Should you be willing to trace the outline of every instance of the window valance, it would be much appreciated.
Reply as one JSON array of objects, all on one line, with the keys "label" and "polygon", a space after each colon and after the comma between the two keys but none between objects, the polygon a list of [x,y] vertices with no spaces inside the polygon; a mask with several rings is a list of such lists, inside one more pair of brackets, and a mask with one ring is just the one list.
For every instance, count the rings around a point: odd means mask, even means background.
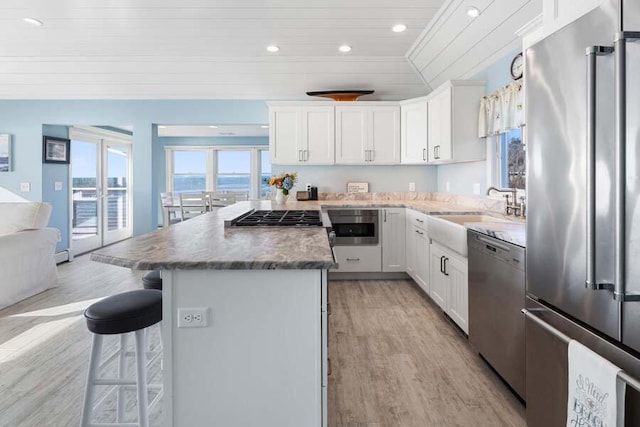
[{"label": "window valance", "polygon": [[524,125],[524,102],[522,80],[508,84],[489,95],[481,98],[479,114],[479,125],[478,134],[480,138],[484,138],[518,128]]}]

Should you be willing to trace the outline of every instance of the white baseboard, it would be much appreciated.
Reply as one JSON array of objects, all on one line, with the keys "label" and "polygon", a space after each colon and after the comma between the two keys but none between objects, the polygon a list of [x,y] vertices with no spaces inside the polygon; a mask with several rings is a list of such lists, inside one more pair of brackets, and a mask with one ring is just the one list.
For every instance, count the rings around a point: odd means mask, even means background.
[{"label": "white baseboard", "polygon": [[68,249],[57,253],[55,253],[54,257],[56,264],[59,264],[66,261],[71,261],[72,258],[70,256],[70,252]]}]

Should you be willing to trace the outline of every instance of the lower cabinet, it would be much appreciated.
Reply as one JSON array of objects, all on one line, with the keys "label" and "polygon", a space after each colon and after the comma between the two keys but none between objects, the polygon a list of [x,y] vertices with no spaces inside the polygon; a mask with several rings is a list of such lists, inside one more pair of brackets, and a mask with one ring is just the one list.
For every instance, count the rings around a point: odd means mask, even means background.
[{"label": "lower cabinet", "polygon": [[382,254],[380,245],[372,246],[361,245],[363,246],[333,246],[334,255],[339,267],[331,271],[342,272],[382,272],[382,264],[381,260]]},{"label": "lower cabinet", "polygon": [[385,208],[381,210],[381,218],[382,224],[381,228],[382,234],[381,238],[382,244],[382,271],[387,272],[402,272],[406,271],[405,212],[405,208]]},{"label": "lower cabinet", "polygon": [[430,247],[430,264],[431,268],[430,281],[430,296],[449,316],[464,332],[468,334],[468,259],[440,245],[436,242],[433,242]]},{"label": "lower cabinet", "polygon": [[429,294],[430,269],[429,260],[429,239],[426,226],[426,215],[412,210],[407,209],[406,220],[406,271],[425,292]]}]

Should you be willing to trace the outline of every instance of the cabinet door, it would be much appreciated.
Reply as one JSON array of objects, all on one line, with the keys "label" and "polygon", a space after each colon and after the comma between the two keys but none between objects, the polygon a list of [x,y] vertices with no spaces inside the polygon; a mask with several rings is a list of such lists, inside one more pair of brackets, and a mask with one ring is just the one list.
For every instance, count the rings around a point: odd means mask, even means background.
[{"label": "cabinet door", "polygon": [[303,158],[303,147],[300,146],[301,130],[301,116],[299,107],[272,107],[270,110],[270,127],[269,134],[270,156],[272,164],[282,164],[287,165],[292,164],[301,163]]},{"label": "cabinet door", "polygon": [[400,163],[400,111],[399,107],[388,106],[390,107],[368,107],[368,148],[368,162],[374,164],[396,164]]},{"label": "cabinet door", "polygon": [[467,259],[450,254],[446,254],[444,266],[445,273],[448,280],[448,288],[446,312],[449,316],[467,335],[469,330],[468,319],[468,288]]},{"label": "cabinet door", "polygon": [[405,235],[406,269],[407,274],[415,280],[416,250],[415,240],[414,234],[416,234],[414,231],[413,218],[416,212],[410,209],[405,209],[405,220],[406,224],[405,227],[406,231]]},{"label": "cabinet door", "polygon": [[428,295],[430,292],[430,285],[431,281],[429,275],[430,268],[429,247],[429,240],[426,232],[418,227],[414,226],[415,252],[416,256],[415,261],[416,281]]},{"label": "cabinet door", "polygon": [[427,119],[427,101],[411,104],[401,105],[401,163],[427,163],[427,128],[428,124]]},{"label": "cabinet door", "polygon": [[336,260],[340,267],[334,271],[341,272],[381,272],[381,249],[380,245],[372,246],[363,245],[361,246],[334,246],[333,250]]},{"label": "cabinet door", "polygon": [[402,272],[406,271],[406,266],[405,247],[406,243],[405,208],[384,208],[382,212],[382,270],[385,272]]},{"label": "cabinet door", "polygon": [[446,257],[442,249],[438,246],[432,243],[430,246],[430,294],[431,298],[446,312],[447,278],[442,271],[443,262]]},{"label": "cabinet door", "polygon": [[343,107],[335,107],[336,127],[336,164],[363,164],[369,160],[369,154],[367,146],[367,111],[361,108]]},{"label": "cabinet door", "polygon": [[428,148],[429,152],[428,156],[429,162],[435,162],[452,160],[452,135],[451,131],[452,121],[451,111],[452,105],[452,89],[448,88],[443,91],[428,101]]},{"label": "cabinet door", "polygon": [[335,119],[333,107],[301,107],[302,121],[302,138],[303,162],[306,164],[314,164],[318,165],[335,163]]}]

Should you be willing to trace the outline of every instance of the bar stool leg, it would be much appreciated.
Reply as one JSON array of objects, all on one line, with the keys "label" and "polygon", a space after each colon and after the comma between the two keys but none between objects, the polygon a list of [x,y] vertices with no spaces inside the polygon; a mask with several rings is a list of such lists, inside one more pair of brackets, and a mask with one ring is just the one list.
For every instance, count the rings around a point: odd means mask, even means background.
[{"label": "bar stool leg", "polygon": [[137,381],[138,407],[139,427],[149,427],[148,412],[148,399],[147,386],[146,363],[146,349],[145,330],[135,330],[136,348],[136,361]]},{"label": "bar stool leg", "polygon": [[93,341],[91,349],[89,368],[87,379],[81,422],[81,427],[86,427],[90,425],[93,409],[93,403],[95,392],[94,382],[97,376],[99,367],[103,341],[103,336],[99,334],[93,334]]},{"label": "bar stool leg", "polygon": [[[128,334],[120,334],[120,345],[119,364],[118,366],[119,372],[118,371],[119,379],[123,380],[126,379],[126,362],[127,342]],[[124,386],[118,386],[117,395],[117,422],[120,423],[124,422],[125,410],[125,390]]]}]

